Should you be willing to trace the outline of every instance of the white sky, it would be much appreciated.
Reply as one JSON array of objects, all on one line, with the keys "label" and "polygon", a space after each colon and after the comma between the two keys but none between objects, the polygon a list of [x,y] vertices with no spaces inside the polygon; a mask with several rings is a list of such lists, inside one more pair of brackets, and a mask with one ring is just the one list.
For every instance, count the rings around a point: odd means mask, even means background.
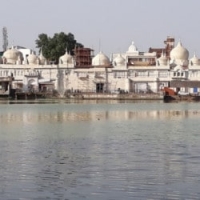
[{"label": "white sky", "polygon": [[[148,51],[148,47],[164,47],[163,42],[167,36],[174,36],[177,43],[180,38],[184,46],[190,51],[190,57],[192,57],[195,51],[200,58],[200,28],[199,24],[200,0],[167,0],[169,1],[158,0],[70,0],[2,0],[0,6],[1,10],[0,27],[6,26],[8,31],[9,45],[17,45],[24,46],[28,48],[36,49],[35,41],[40,33],[45,33],[51,36],[62,31],[66,33],[70,32],[74,34],[76,40],[81,43],[86,47],[94,48],[96,54],[100,50],[110,56],[111,53],[125,52],[133,40],[140,51]],[[2,34],[0,34],[0,49],[2,49]]]}]

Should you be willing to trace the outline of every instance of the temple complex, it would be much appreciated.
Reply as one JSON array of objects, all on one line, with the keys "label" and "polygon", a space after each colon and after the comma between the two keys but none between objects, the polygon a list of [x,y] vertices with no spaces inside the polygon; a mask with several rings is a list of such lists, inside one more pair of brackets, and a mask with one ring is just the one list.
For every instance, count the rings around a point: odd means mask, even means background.
[{"label": "temple complex", "polygon": [[89,48],[79,48],[74,50],[74,57],[67,52],[60,57],[58,64],[51,63],[43,56],[42,52],[37,56],[34,51],[23,48],[23,49],[13,47],[4,52],[0,59],[0,96],[8,95],[12,92],[51,92],[55,91],[61,96],[65,96],[66,93],[154,93],[161,93],[164,87],[170,87],[176,91],[181,91],[191,93],[195,93],[200,92],[200,61],[196,54],[189,58],[189,53],[180,40],[175,46],[175,39],[169,36],[165,42],[166,48],[150,48],[148,52],[140,52],[134,42],[130,42],[130,45],[125,53],[113,53],[110,58],[101,51],[93,57],[93,50]]}]

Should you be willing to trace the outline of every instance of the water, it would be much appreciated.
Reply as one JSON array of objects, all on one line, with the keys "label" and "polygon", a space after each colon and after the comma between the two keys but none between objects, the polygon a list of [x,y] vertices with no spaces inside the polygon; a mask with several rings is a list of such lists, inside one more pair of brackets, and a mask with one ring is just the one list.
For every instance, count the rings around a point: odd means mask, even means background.
[{"label": "water", "polygon": [[96,199],[116,200],[127,199],[200,199],[200,188],[200,135],[199,131],[200,103],[175,103],[165,104],[161,101],[145,102],[92,101],[72,102],[65,101],[35,102],[28,104],[24,101],[16,103],[4,101],[0,105],[0,199],[6,200],[65,199]]}]

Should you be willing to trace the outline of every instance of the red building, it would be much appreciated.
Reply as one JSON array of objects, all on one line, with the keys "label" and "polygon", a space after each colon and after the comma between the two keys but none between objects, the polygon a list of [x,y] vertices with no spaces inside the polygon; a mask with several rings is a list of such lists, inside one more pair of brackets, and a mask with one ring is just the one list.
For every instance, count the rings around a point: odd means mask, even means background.
[{"label": "red building", "polygon": [[77,47],[79,48],[75,48],[74,51],[75,64],[75,68],[87,68],[91,67],[92,63],[93,54],[93,50],[89,48],[85,48]]},{"label": "red building", "polygon": [[171,51],[174,47],[175,39],[172,37],[168,36],[166,40],[165,39],[164,44],[167,45],[163,48],[152,48],[150,47],[149,49],[149,53],[156,52],[156,57],[159,58],[163,52],[169,60],[170,58],[170,53]]}]

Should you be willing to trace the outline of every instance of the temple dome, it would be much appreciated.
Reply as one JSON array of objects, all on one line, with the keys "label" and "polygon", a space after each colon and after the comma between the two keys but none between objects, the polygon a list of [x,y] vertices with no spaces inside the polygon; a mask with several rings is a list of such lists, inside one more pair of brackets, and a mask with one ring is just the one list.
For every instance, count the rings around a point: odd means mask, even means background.
[{"label": "temple dome", "polygon": [[133,41],[132,40],[132,44],[129,46],[128,51],[129,53],[136,52],[137,51],[137,47],[135,45]]},{"label": "temple dome", "polygon": [[69,54],[68,54],[67,50],[66,52],[62,57],[61,55],[60,60],[61,64],[71,64],[72,63],[73,57]]},{"label": "temple dome", "polygon": [[159,60],[159,64],[162,65],[167,65],[168,58],[167,60],[167,58],[165,54],[164,56],[163,52],[161,56],[158,60]]},{"label": "temple dome", "polygon": [[122,54],[118,54],[116,58],[115,56],[114,62],[115,66],[121,66],[125,64],[125,59],[120,55]]},{"label": "temple dome", "polygon": [[199,65],[200,63],[199,59],[197,57],[195,53],[194,55],[190,60],[191,64],[194,65]]},{"label": "temple dome", "polygon": [[37,64],[38,57],[32,52],[31,53],[28,57],[28,62],[30,65],[34,65]]},{"label": "temple dome", "polygon": [[15,50],[13,46],[12,48],[7,50],[7,51],[4,52],[3,57],[5,57],[7,65],[8,64],[16,64],[17,61],[20,56],[21,61],[23,58],[23,56],[21,52],[16,49]]},{"label": "temple dome", "polygon": [[106,65],[110,65],[110,61],[108,57],[102,52],[99,52],[92,60],[92,65],[95,66]]},{"label": "temple dome", "polygon": [[189,56],[189,53],[187,49],[183,47],[181,42],[179,42],[175,48],[174,47],[170,53],[170,58],[172,59],[186,61],[184,60],[188,60]]},{"label": "temple dome", "polygon": [[47,61],[45,57],[43,55],[42,50],[39,56],[39,60],[41,65],[42,65],[46,64],[46,60]]}]

